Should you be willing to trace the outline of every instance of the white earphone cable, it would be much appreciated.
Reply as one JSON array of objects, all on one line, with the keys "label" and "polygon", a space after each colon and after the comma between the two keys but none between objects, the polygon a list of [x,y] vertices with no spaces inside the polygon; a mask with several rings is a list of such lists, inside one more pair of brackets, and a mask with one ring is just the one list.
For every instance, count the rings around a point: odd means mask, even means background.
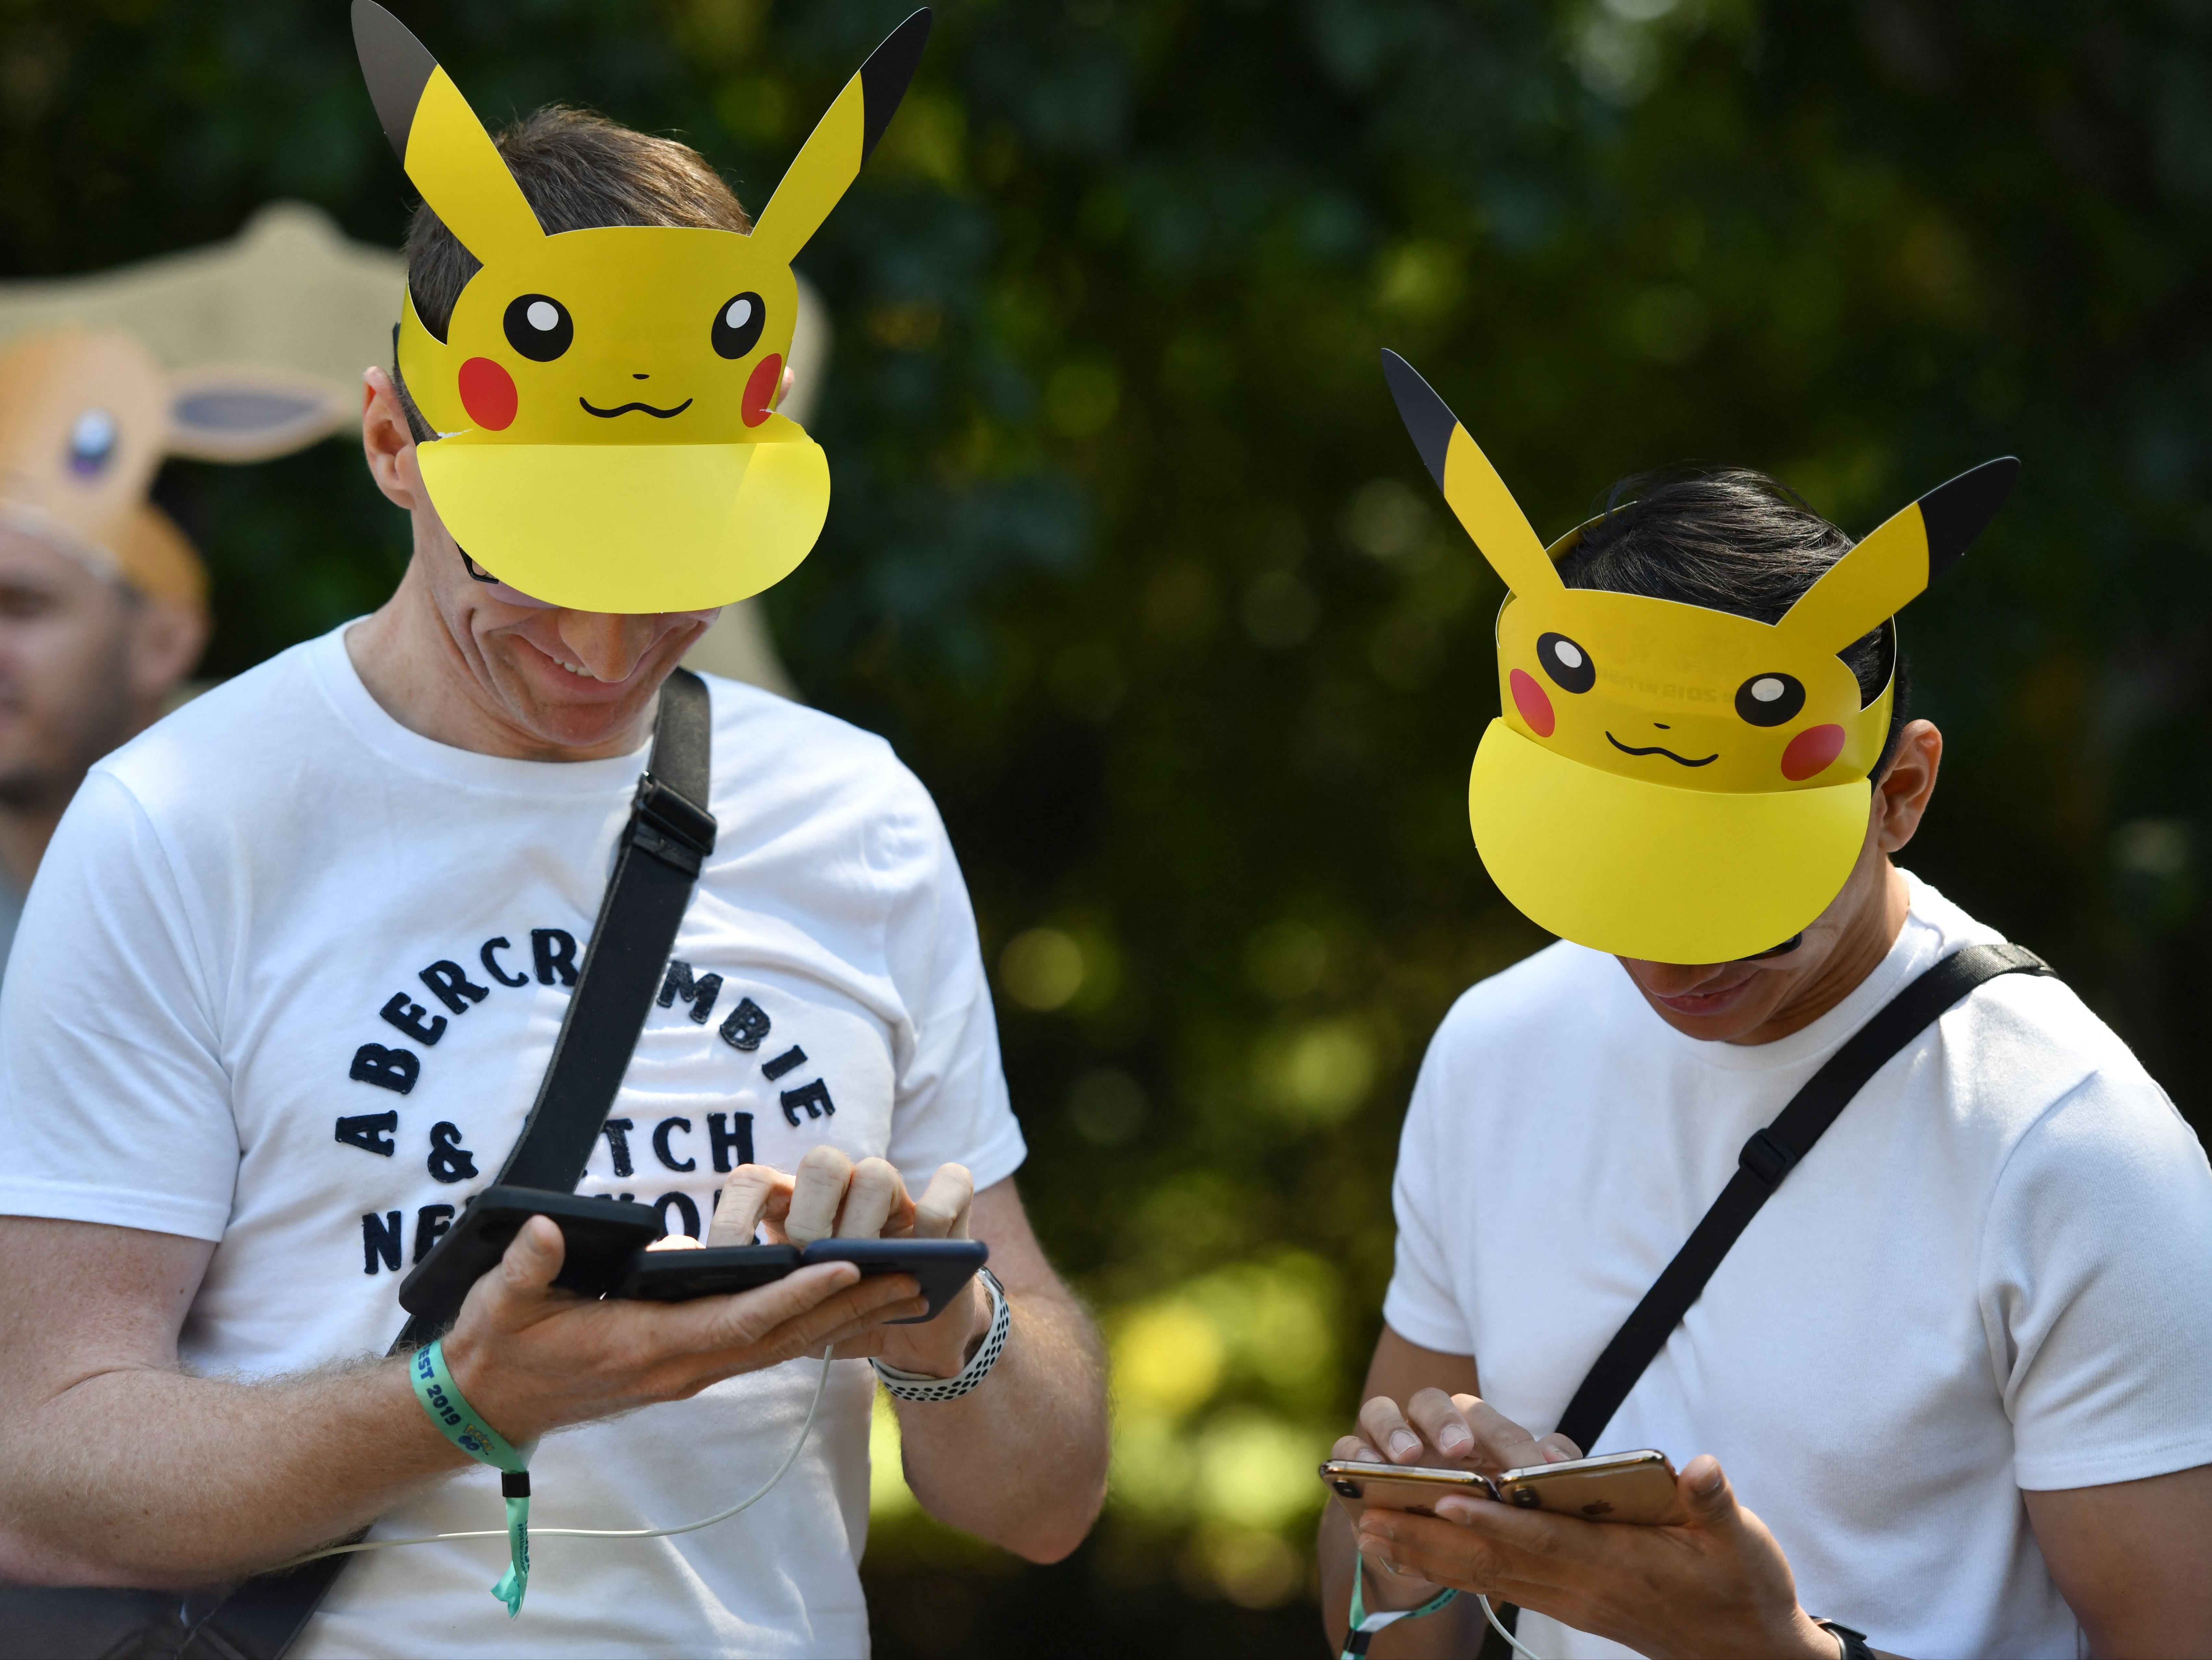
[{"label": "white earphone cable", "polygon": [[1543,1660],[1517,1639],[1515,1635],[1498,1620],[1487,1596],[1478,1593],[1475,1597],[1491,1627],[1500,1635],[1516,1653],[1528,1660]]},{"label": "white earphone cable", "polygon": [[[644,1539],[671,1536],[697,1530],[732,1518],[764,1499],[790,1469],[807,1441],[825,1392],[835,1345],[825,1349],[808,1413],[799,1434],[781,1465],[759,1489],[738,1504],[702,1519],[667,1528],[615,1530],[553,1528],[531,1528],[530,1536],[620,1539]],[[507,1538],[507,1530],[498,1529],[350,1542],[311,1552],[283,1563],[276,1572],[331,1555],[478,1538]]]}]

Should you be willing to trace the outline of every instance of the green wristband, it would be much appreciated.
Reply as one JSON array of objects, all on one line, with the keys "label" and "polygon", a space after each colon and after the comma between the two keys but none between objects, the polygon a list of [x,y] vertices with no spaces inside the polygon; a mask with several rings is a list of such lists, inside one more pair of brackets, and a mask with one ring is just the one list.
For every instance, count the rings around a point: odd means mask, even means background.
[{"label": "green wristband", "polygon": [[1340,1660],[1356,1660],[1365,1654],[1374,1634],[1401,1620],[1418,1619],[1437,1613],[1454,1601],[1459,1594],[1455,1589],[1447,1588],[1416,1609],[1369,1615],[1364,1609],[1364,1556],[1355,1549],[1354,1571],[1348,1614],[1347,1642]]},{"label": "green wristband", "polygon": [[511,1619],[518,1615],[526,1590],[530,1569],[528,1536],[530,1485],[527,1471],[529,1448],[520,1451],[485,1422],[460,1393],[446,1364],[441,1339],[416,1352],[408,1369],[416,1395],[432,1421],[451,1441],[468,1455],[501,1471],[510,1550],[510,1567],[491,1591],[506,1604]]}]

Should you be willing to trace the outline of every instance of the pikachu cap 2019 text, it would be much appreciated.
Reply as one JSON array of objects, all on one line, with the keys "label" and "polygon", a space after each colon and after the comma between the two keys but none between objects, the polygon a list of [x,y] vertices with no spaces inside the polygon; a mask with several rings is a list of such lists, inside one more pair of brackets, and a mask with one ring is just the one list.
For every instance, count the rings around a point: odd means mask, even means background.
[{"label": "pikachu cap 2019 text", "polygon": [[830,476],[822,448],[774,406],[798,311],[792,263],[849,186],[902,100],[928,33],[930,13],[915,12],[880,45],[829,107],[748,233],[708,228],[626,226],[546,233],[489,136],[447,75],[409,31],[374,0],[355,0],[352,21],[362,67],[383,127],[422,198],[482,266],[462,289],[442,339],[429,331],[408,296],[398,330],[398,365],[419,410],[439,436],[417,451],[432,506],[470,558],[501,581],[556,606],[618,614],[702,610],[756,595],[793,571],[813,547],[826,518]]},{"label": "pikachu cap 2019 text", "polygon": [[1441,399],[1403,359],[1384,351],[1383,367],[1402,419],[1451,509],[1510,591],[1496,623],[1502,712],[1482,736],[1469,780],[1470,819],[1480,857],[1505,898],[1540,926],[1577,943],[1629,957],[1692,966],[1728,961],[1766,951],[1800,933],[1840,893],[1869,833],[1872,769],[1882,751],[1894,698],[1894,673],[1869,700],[1839,652],[1881,626],[1961,555],[2006,500],[2020,469],[2011,457],[1985,462],[1905,507],[1856,544],[1772,624],[1682,603],[1612,591],[1568,589],[1555,564],[1580,542],[1580,528],[1547,548],[1482,451]]}]

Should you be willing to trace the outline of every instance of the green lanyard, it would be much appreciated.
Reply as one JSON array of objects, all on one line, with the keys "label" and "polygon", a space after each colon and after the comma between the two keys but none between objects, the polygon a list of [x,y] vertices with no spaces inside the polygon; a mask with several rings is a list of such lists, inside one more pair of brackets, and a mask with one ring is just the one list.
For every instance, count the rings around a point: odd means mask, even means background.
[{"label": "green lanyard", "polygon": [[1458,1596],[1457,1590],[1447,1588],[1416,1609],[1367,1615],[1364,1602],[1364,1558],[1356,1551],[1353,1583],[1349,1609],[1347,1640],[1340,1660],[1351,1660],[1365,1654],[1373,1635],[1401,1620],[1421,1618],[1441,1610]]},{"label": "green lanyard", "polygon": [[501,1471],[510,1552],[509,1568],[491,1591],[506,1604],[511,1620],[518,1615],[526,1590],[530,1569],[528,1519],[531,1488],[527,1469],[529,1454],[535,1444],[520,1451],[483,1421],[459,1390],[446,1365],[441,1338],[416,1353],[409,1370],[416,1396],[432,1421],[452,1442],[471,1457]]}]

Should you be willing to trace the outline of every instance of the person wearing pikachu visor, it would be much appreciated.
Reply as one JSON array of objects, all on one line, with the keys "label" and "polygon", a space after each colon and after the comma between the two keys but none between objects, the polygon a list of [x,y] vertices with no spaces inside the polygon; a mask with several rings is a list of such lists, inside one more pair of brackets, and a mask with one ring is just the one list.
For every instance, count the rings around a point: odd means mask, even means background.
[{"label": "person wearing pikachu visor", "polygon": [[[1489,1633],[1473,1596],[1376,1628],[1456,1589],[1520,1609],[1514,1640],[1543,1660],[1632,1654],[2015,1656],[2201,1652],[2212,1646],[2212,1592],[2200,1568],[2212,1511],[2212,1305],[2193,1292],[2212,1275],[2212,1172],[2195,1136],[2124,1045],[2057,978],[2014,972],[1985,983],[1916,1033],[1780,1177],[1753,1157],[1763,1127],[1907,984],[1952,953],[2002,937],[1893,862],[1930,809],[1943,741],[1932,722],[1907,718],[1896,614],[1967,550],[2009,493],[2018,463],[1990,461],[1921,497],[1856,542],[1769,479],[1737,469],[1628,481],[1607,512],[1547,547],[1472,436],[1410,364],[1385,353],[1389,384],[1420,459],[1509,593],[1496,625],[1501,713],[1481,736],[1468,785],[1475,849],[1502,895],[1559,941],[1463,994],[1430,1045],[1403,1130],[1395,1181],[1397,1258],[1358,1425],[1336,1457],[1501,1471],[1650,1447],[1679,1468],[1668,1524],[1632,1527],[1450,1495],[1427,1515],[1332,1504],[1320,1536],[1328,1615],[1341,1637],[1356,1573],[1375,1657],[1470,1654]],[[1559,1432],[1602,1354],[1725,1188],[1764,1183],[1748,1221],[1587,1449]]]},{"label": "person wearing pikachu visor", "polygon": [[[902,23],[849,80],[754,217],[693,150],[558,107],[490,136],[425,47],[380,6],[358,0],[355,33],[372,101],[422,203],[412,224],[393,374],[365,371],[360,425],[374,482],[410,518],[412,559],[384,607],[211,690],[94,771],[54,840],[0,998],[0,1581],[161,1589],[256,1579],[211,1616],[232,1653],[859,1656],[870,1644],[857,1563],[867,1533],[870,1428],[878,1375],[896,1397],[907,1481],[937,1518],[1036,1561],[1073,1551],[1103,1498],[1108,1441],[1097,1336],[1036,1245],[1012,1177],[1022,1162],[968,890],[931,797],[878,738],[760,689],[704,676],[713,834],[690,825],[696,873],[664,975],[576,1192],[657,1216],[677,1245],[903,1235],[984,1239],[990,1265],[926,1322],[913,1276],[817,1263],[756,1290],[668,1304],[557,1291],[563,1236],[543,1216],[526,1223],[434,1348],[466,1410],[530,1461],[497,1477],[449,1440],[389,1347],[405,1320],[397,1294],[516,1145],[578,984],[601,989],[586,952],[655,727],[678,663],[725,606],[774,584],[811,551],[827,507],[830,458],[777,405],[794,320],[793,260],[860,171],[921,56],[929,14]],[[367,1528],[369,1546],[297,1603],[267,1570]],[[495,1553],[480,1541],[518,1475],[538,1506]],[[295,1627],[229,1613],[267,1587]],[[684,849],[646,823],[630,845],[677,863]],[[528,1540],[548,1525],[633,1536]]]}]

